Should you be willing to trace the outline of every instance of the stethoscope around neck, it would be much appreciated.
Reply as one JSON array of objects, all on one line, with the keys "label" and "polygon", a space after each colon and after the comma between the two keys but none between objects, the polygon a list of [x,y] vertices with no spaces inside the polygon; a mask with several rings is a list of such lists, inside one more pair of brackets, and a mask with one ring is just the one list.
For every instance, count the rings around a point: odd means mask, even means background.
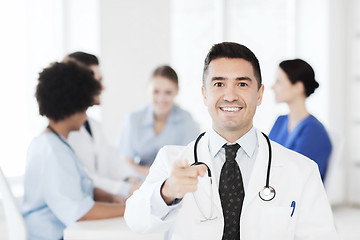
[{"label": "stethoscope around neck", "polygon": [[[269,138],[266,134],[262,133],[266,140],[267,141],[269,154],[267,170],[266,181],[265,186],[260,190],[258,194],[260,198],[264,201],[270,201],[274,199],[276,194],[276,193],[275,189],[271,186],[269,185],[270,173],[272,157],[272,150]],[[207,164],[198,161],[197,148],[199,142],[202,137],[204,136],[205,132],[202,132],[195,141],[194,148],[194,163],[191,165],[199,165],[203,164],[207,167],[207,171],[210,182],[210,192],[211,202],[212,200],[213,195],[212,184],[212,176],[211,171]],[[195,200],[198,207],[204,219],[200,221],[206,221],[215,219],[217,217],[213,217],[213,204],[211,204],[210,215],[206,217],[204,213],[201,209],[196,197],[194,196]]]}]

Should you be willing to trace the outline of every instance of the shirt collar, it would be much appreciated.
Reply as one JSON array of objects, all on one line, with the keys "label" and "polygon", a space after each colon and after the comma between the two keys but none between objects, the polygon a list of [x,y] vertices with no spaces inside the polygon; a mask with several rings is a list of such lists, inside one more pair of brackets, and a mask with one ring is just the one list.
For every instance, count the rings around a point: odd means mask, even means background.
[{"label": "shirt collar", "polygon": [[142,125],[145,126],[153,126],[154,124],[155,118],[154,120],[154,115],[153,106],[150,104],[145,107],[145,112],[144,117],[142,121]]},{"label": "shirt collar", "polygon": [[174,104],[169,115],[167,120],[169,123],[173,123],[173,124],[184,121],[184,114],[181,114],[180,108],[176,105]]},{"label": "shirt collar", "polygon": [[[239,144],[246,154],[251,158],[254,154],[257,143],[257,137],[255,129],[252,127],[248,132],[239,139],[235,141],[235,142]],[[220,151],[224,144],[228,143],[228,141],[227,141],[217,133],[215,131],[212,127],[209,132],[209,150],[212,157],[215,157],[218,152]]]}]

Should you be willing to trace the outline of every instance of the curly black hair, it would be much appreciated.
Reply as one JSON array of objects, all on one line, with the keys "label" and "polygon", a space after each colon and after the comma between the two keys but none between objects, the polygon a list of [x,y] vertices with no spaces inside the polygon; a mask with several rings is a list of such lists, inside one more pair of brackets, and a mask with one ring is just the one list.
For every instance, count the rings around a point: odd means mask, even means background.
[{"label": "curly black hair", "polygon": [[99,94],[101,87],[100,83],[94,79],[93,73],[88,69],[73,62],[55,62],[43,70],[39,75],[35,96],[38,102],[40,115],[45,116],[50,119],[56,121],[62,120],[78,112],[84,111],[93,104],[93,100],[95,95]]}]

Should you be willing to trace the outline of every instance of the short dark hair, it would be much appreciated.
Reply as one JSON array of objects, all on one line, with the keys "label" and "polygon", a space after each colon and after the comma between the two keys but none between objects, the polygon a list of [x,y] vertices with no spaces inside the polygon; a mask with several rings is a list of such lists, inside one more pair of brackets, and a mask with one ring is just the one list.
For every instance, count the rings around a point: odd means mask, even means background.
[{"label": "short dark hair", "polygon": [[203,86],[205,86],[205,79],[207,70],[211,61],[220,58],[227,58],[234,59],[236,58],[243,59],[250,62],[253,68],[254,74],[257,80],[259,89],[261,87],[262,81],[261,72],[259,62],[257,58],[253,52],[245,46],[237,43],[231,42],[224,42],[213,45],[206,57],[204,62],[203,77]]},{"label": "short dark hair", "polygon": [[159,76],[164,77],[170,80],[174,83],[175,83],[178,88],[178,78],[177,74],[174,69],[167,65],[163,65],[158,67],[153,71],[152,77],[156,77]]},{"label": "short dark hair", "polygon": [[305,91],[306,97],[309,97],[313,92],[314,94],[315,89],[319,87],[319,83],[315,80],[315,74],[313,68],[305,61],[301,59],[294,59],[292,60],[288,60],[282,61],[279,65],[279,66],[287,75],[292,84],[294,84],[299,81],[303,83]]},{"label": "short dark hair", "polygon": [[38,82],[35,95],[39,106],[39,114],[55,121],[62,120],[78,112],[84,111],[93,104],[94,98],[101,91],[101,86],[99,82],[94,79],[93,74],[90,70],[71,61],[67,62],[55,62],[41,72],[39,74]]},{"label": "short dark hair", "polygon": [[74,52],[68,55],[67,57],[71,58],[83,64],[88,67],[89,67],[92,65],[99,65],[99,61],[97,57],[95,55],[79,51],[75,52]]}]

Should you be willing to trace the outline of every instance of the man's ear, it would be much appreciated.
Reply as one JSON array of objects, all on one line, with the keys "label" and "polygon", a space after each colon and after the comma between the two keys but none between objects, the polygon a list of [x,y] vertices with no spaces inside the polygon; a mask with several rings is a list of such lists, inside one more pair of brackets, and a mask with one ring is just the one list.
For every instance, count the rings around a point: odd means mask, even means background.
[{"label": "man's ear", "polygon": [[262,102],[264,90],[264,86],[263,83],[259,89],[258,88],[258,93],[257,106],[260,106]]},{"label": "man's ear", "polygon": [[207,98],[206,95],[206,90],[204,86],[201,87],[203,99],[204,104],[206,105]]}]

